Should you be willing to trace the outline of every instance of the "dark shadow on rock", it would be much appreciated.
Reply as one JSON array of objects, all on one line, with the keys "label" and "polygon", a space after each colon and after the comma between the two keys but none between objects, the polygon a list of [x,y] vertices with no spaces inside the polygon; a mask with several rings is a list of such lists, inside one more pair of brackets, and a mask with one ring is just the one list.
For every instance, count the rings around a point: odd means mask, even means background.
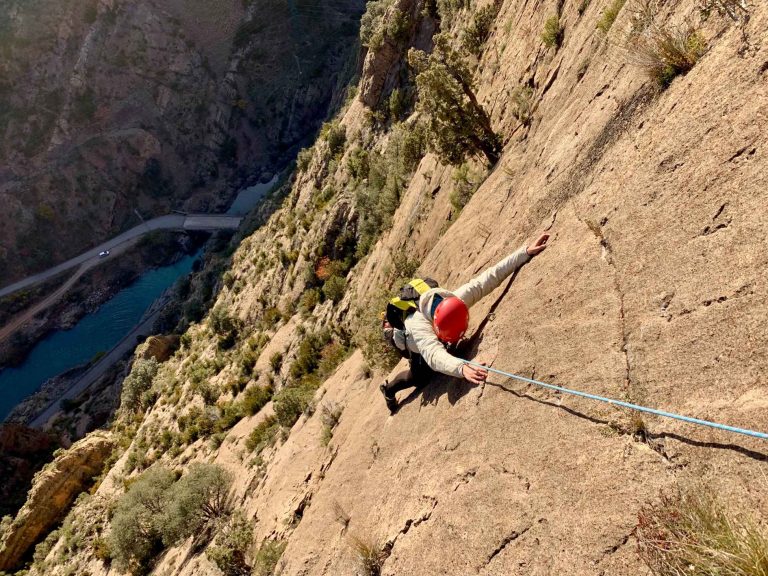
[{"label": "dark shadow on rock", "polygon": [[[768,454],[746,448],[736,444],[701,441],[689,438],[675,433],[667,432],[655,433],[647,431],[641,439],[653,446],[652,442],[657,440],[672,439],[696,447],[732,451],[752,459],[763,462],[768,461]],[[496,387],[517,397],[560,409],[572,415],[593,423],[614,427],[612,422],[591,416],[567,406],[532,396],[497,383],[487,381],[485,385]]]},{"label": "dark shadow on rock", "polygon": [[523,392],[519,392],[502,384],[486,381],[486,386],[490,386],[498,388],[519,398],[529,400],[559,409],[579,418],[584,419],[592,423],[610,426],[612,422],[595,417],[589,415],[564,405],[547,400],[535,397]]},{"label": "dark shadow on rock", "polygon": [[491,321],[496,310],[510,289],[519,272],[519,267],[511,276],[502,292],[491,306],[485,317],[484,317],[471,337],[459,343],[456,350],[458,356],[471,360],[476,357],[483,338],[483,333],[488,323]]},{"label": "dark shadow on rock", "polygon": [[463,379],[442,375],[438,375],[430,378],[423,384],[417,387],[404,399],[398,404],[398,410],[420,398],[420,402],[421,406],[436,405],[442,396],[446,394],[450,404],[454,405],[472,389],[476,386]]},{"label": "dark shadow on rock", "polygon": [[647,437],[652,440],[663,439],[672,439],[695,447],[734,451],[754,460],[766,462],[768,459],[768,454],[749,449],[732,443],[724,443],[701,441],[685,437],[675,433],[668,432],[654,433],[648,432]]}]

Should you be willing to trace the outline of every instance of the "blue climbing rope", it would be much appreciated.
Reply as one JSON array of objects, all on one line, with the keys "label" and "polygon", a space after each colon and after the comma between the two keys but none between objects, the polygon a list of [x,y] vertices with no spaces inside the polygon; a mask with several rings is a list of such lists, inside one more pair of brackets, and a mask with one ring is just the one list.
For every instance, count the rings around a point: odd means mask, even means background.
[{"label": "blue climbing rope", "polygon": [[567,394],[578,396],[607,403],[618,406],[655,415],[679,420],[690,423],[709,427],[758,438],[768,440],[768,434],[761,432],[731,426],[700,419],[668,412],[596,395],[566,388],[513,374],[471,361],[466,359],[466,363],[472,366],[485,369],[493,373]]}]

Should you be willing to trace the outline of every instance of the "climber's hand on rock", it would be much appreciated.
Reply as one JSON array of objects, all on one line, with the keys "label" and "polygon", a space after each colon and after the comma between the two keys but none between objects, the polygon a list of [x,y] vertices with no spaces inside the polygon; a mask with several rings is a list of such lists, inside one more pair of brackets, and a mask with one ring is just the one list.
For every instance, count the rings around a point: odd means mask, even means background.
[{"label": "climber's hand on rock", "polygon": [[527,252],[529,256],[534,256],[540,253],[546,248],[548,239],[549,239],[550,235],[546,233],[544,233],[532,244],[527,247]]},{"label": "climber's hand on rock", "polygon": [[478,385],[484,383],[488,375],[488,371],[486,369],[473,366],[465,363],[462,367],[462,373],[464,378],[470,382]]}]

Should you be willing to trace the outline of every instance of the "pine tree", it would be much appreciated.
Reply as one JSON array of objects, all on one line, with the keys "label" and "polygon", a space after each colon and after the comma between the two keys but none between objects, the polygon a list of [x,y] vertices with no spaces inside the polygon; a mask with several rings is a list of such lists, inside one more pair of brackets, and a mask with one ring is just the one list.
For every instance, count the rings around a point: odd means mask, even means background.
[{"label": "pine tree", "polygon": [[435,46],[433,52],[428,55],[422,51],[411,49],[408,56],[410,65],[417,73],[416,82],[419,96],[418,110],[427,117],[428,147],[445,163],[458,166],[469,156],[482,153],[492,166],[498,161],[501,148],[500,140],[491,127],[490,118],[478,101],[474,92],[472,75],[461,57],[450,45],[447,36],[440,34],[435,36]]}]

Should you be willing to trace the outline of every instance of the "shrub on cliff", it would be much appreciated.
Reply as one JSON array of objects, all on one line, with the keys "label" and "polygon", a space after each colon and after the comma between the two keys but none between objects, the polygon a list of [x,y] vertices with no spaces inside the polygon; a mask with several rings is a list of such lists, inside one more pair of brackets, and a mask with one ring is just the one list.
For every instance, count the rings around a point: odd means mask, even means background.
[{"label": "shrub on cliff", "polygon": [[225,576],[250,576],[251,568],[246,561],[246,554],[251,545],[253,536],[253,523],[246,518],[242,512],[237,511],[223,527],[216,539],[216,544],[206,549],[206,556],[222,571]]},{"label": "shrub on cliff", "polygon": [[322,290],[325,297],[333,302],[334,304],[339,302],[343,297],[347,286],[345,278],[333,274],[324,284]]},{"label": "shrub on cliff", "polygon": [[605,34],[608,33],[626,2],[626,0],[613,0],[613,2],[606,8],[596,26],[596,28]]},{"label": "shrub on cliff", "polygon": [[109,545],[115,562],[120,569],[135,575],[146,573],[150,561],[162,548],[162,534],[160,528],[160,521],[167,503],[170,488],[176,479],[170,470],[159,466],[151,468],[136,480],[119,500],[111,525]]},{"label": "shrub on cliff", "polygon": [[360,152],[355,160],[359,180],[355,201],[359,217],[358,233],[359,238],[354,255],[355,259],[360,259],[368,253],[382,232],[391,226],[393,215],[400,203],[400,197],[413,173],[426,152],[426,131],[422,124],[400,123],[392,129],[384,155],[371,151],[370,153]]},{"label": "shrub on cliff", "polygon": [[316,387],[310,384],[301,384],[284,388],[277,393],[274,397],[273,404],[276,418],[280,425],[286,428],[291,428],[303,413],[311,409],[313,399]]},{"label": "shrub on cliff", "polygon": [[152,467],[131,484],[128,490],[118,501],[112,521],[108,544],[113,558],[119,568],[135,575],[147,573],[152,560],[163,548],[190,536],[201,533],[205,525],[228,515],[231,510],[229,495],[231,476],[222,468],[213,464],[197,464],[192,466],[187,474],[177,481],[174,473],[162,466]]},{"label": "shrub on cliff", "polygon": [[143,404],[142,397],[150,388],[158,370],[158,361],[153,357],[149,359],[137,358],[134,362],[130,373],[123,382],[121,398],[121,408],[128,411],[134,412],[147,408]]},{"label": "shrub on cliff", "polygon": [[478,10],[465,30],[462,39],[463,46],[469,53],[475,56],[479,56],[486,41],[490,34],[492,26],[498,13],[499,7],[495,2]]},{"label": "shrub on cliff", "polygon": [[461,164],[468,157],[482,154],[491,165],[497,162],[501,149],[501,141],[492,129],[489,116],[479,103],[474,92],[473,76],[461,57],[450,45],[448,37],[443,34],[434,36],[435,44],[433,52],[428,55],[419,50],[411,49],[408,55],[409,64],[417,73],[416,82],[418,90],[418,109],[427,119],[426,126],[428,135],[427,142],[431,151],[438,155],[443,163],[455,165]]},{"label": "shrub on cliff", "polygon": [[253,429],[246,440],[246,449],[252,452],[260,453],[265,448],[273,443],[280,429],[280,425],[275,416],[268,416]]},{"label": "shrub on cliff", "polygon": [[204,525],[229,515],[231,511],[231,503],[229,493],[232,481],[231,475],[217,464],[193,464],[188,473],[172,486],[163,511],[161,523],[162,540],[165,545],[169,546],[200,532]]},{"label": "shrub on cliff", "polygon": [[274,390],[271,385],[266,386],[252,386],[246,390],[242,401],[244,410],[249,415],[254,415],[260,411],[272,398]]},{"label": "shrub on cliff", "polygon": [[692,25],[677,27],[666,24],[655,24],[657,17],[655,4],[651,4],[649,0],[640,0],[634,7],[631,29],[627,35],[624,47],[629,61],[644,70],[650,79],[654,81],[662,90],[668,87],[676,77],[685,74],[691,70],[707,50],[707,43],[699,30]]},{"label": "shrub on cliff", "polygon": [[263,542],[255,558],[252,576],[273,576],[277,565],[283,552],[287,546],[287,542],[274,540],[269,540]]},{"label": "shrub on cliff", "polygon": [[330,154],[332,157],[343,152],[346,142],[346,128],[337,121],[325,123],[320,132],[321,137],[327,141]]},{"label": "shrub on cliff", "polygon": [[562,44],[564,37],[564,29],[561,24],[559,16],[556,13],[547,19],[541,35],[541,39],[547,47],[559,49]]}]

